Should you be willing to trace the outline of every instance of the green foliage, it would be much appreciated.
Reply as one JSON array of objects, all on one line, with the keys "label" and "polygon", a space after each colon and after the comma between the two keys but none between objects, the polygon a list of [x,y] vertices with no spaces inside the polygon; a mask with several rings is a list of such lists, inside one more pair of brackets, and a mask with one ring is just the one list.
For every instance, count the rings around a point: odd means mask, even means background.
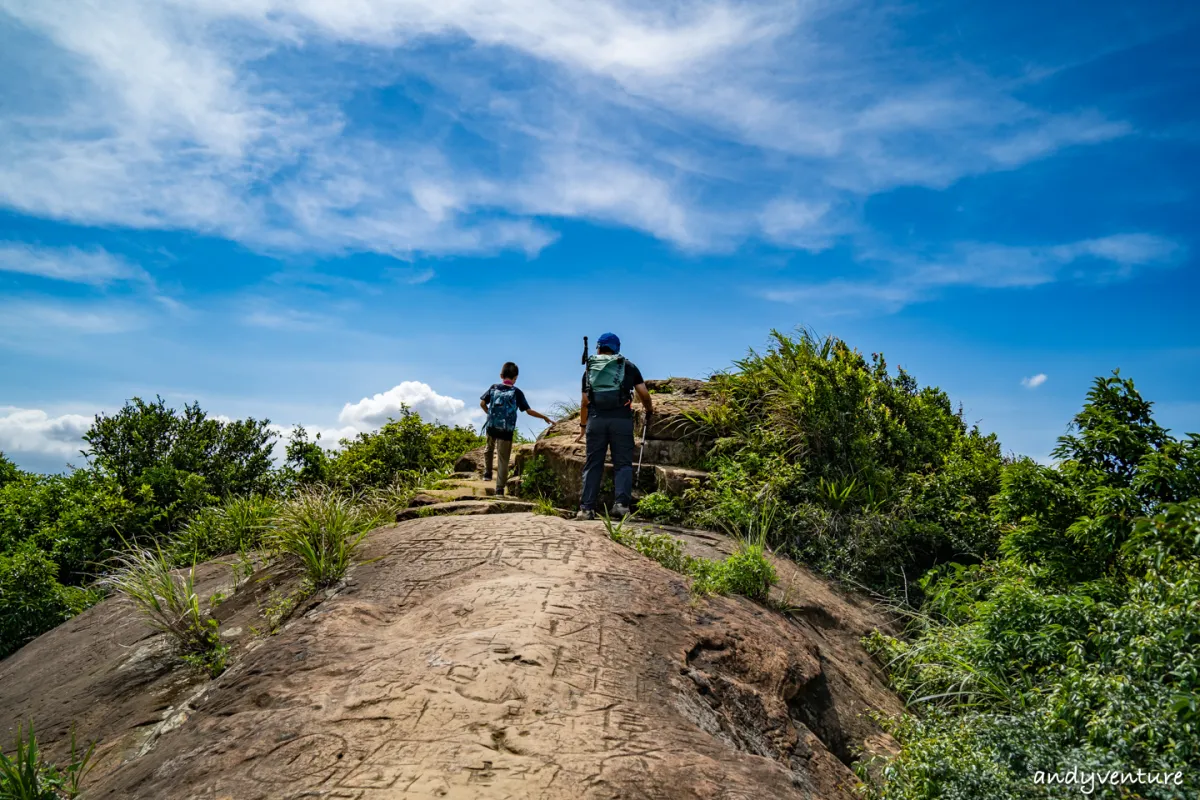
[{"label": "green foliage", "polygon": [[904,749],[869,786],[870,798],[980,797],[1015,798],[1036,796],[1033,773],[1125,769],[1185,773],[1183,786],[1144,784],[1126,787],[1145,798],[1193,798],[1200,787],[1200,523],[1198,436],[1177,441],[1155,423],[1132,382],[1115,376],[1097,379],[1069,434],[1060,439],[1055,468],[1020,459],[1004,468],[994,516],[1004,531],[998,558],[971,566],[948,565],[923,577],[926,602],[903,640],[875,634],[867,643],[888,665],[894,685],[923,712],[920,720],[908,718],[891,723]]},{"label": "green foliage", "polygon": [[195,563],[223,555],[248,551],[259,547],[264,535],[270,528],[279,508],[279,502],[269,497],[253,495],[234,498],[219,506],[206,507],[196,514],[181,530],[172,543],[171,554],[175,563]]},{"label": "green foliage", "polygon": [[338,581],[350,566],[354,553],[369,531],[385,521],[367,507],[340,493],[326,489],[311,489],[300,492],[281,506],[275,526],[269,533],[268,542],[275,550],[298,557],[304,567],[309,588],[313,590],[324,588]]},{"label": "green foliage", "polygon": [[717,594],[739,594],[760,602],[765,602],[771,586],[777,583],[777,576],[766,555],[765,545],[762,536],[755,541],[740,539],[736,551],[721,562],[690,556],[684,552],[682,542],[668,533],[649,531],[626,527],[624,520],[614,520],[606,514],[603,519],[609,538],[652,559],[668,569],[692,577],[692,591],[698,595]]},{"label": "green foliage", "polygon": [[558,511],[554,504],[550,499],[543,497],[539,497],[534,500],[532,512],[535,515],[554,516],[558,516]]},{"label": "green foliage", "polygon": [[302,426],[297,426],[292,432],[285,452],[286,464],[294,471],[296,480],[303,485],[323,484],[329,480],[331,455],[320,444],[320,433],[317,433],[313,441],[309,441],[306,429]]},{"label": "green foliage", "polygon": [[0,487],[10,482],[18,479],[23,473],[12,461],[5,456],[3,452],[0,452]]},{"label": "green foliage", "polygon": [[80,795],[80,783],[90,768],[95,748],[94,742],[86,750],[80,751],[77,745],[74,727],[71,732],[70,761],[62,769],[43,760],[32,722],[25,728],[18,722],[12,758],[0,751],[0,800],[72,800]]},{"label": "green foliage", "polygon": [[195,586],[195,565],[177,575],[167,554],[156,545],[154,549],[135,549],[117,557],[117,569],[102,580],[102,584],[128,597],[154,628],[168,635],[185,662],[209,672],[214,677],[225,670],[228,647],[221,640],[216,619],[210,617],[202,608]]},{"label": "green foliage", "polygon": [[55,579],[58,569],[49,556],[27,543],[7,553],[0,554],[0,658],[7,656],[30,640],[82,611],[101,599],[98,593],[76,587],[64,587]]},{"label": "green foliage", "polygon": [[[376,432],[359,434],[355,439],[342,440],[343,449],[331,457],[328,464],[327,477],[329,483],[353,492],[390,485],[399,478],[410,476],[414,482],[422,472],[448,470],[462,454],[487,443],[474,430],[458,426],[452,427],[437,423],[424,423],[418,414],[402,408],[400,419],[392,419]],[[311,454],[295,437],[288,450]]]},{"label": "green foliage", "polygon": [[40,475],[24,474],[0,487],[0,554],[27,543],[39,549],[58,565],[58,579],[67,584],[76,584],[86,581],[106,552],[118,544],[121,530],[138,524],[143,515],[133,503],[124,498],[120,487],[113,479],[90,470],[75,470],[65,475]]},{"label": "green foliage", "polygon": [[655,492],[644,496],[637,503],[637,513],[639,517],[660,522],[678,522],[682,516],[682,512],[671,497],[660,492]]},{"label": "green foliage", "polygon": [[735,372],[713,376],[714,404],[693,416],[705,435],[716,439],[706,461],[711,474],[708,487],[688,493],[685,512],[689,522],[706,527],[742,526],[767,499],[781,503],[769,544],[834,576],[897,597],[904,596],[926,568],[951,560],[977,561],[995,552],[1000,533],[990,514],[989,500],[999,489],[1001,452],[996,438],[968,429],[942,390],[920,386],[901,368],[894,376],[879,353],[868,360],[836,338],[818,339],[805,331],[794,337],[774,331],[770,348],[737,361]]},{"label": "green foliage", "polygon": [[135,542],[146,536],[162,539],[202,507],[229,497],[270,491],[271,450],[275,435],[269,428],[269,420],[249,419],[225,422],[209,417],[196,403],[185,405],[182,411],[167,407],[162,397],[151,403],[135,397],[113,416],[98,414],[92,427],[83,437],[88,445],[87,454],[95,470],[115,481],[124,499],[136,505],[142,511],[137,525],[124,533]]},{"label": "green foliage", "polygon": [[563,501],[557,477],[544,456],[538,455],[528,459],[523,464],[519,489],[520,496],[529,499],[545,498],[554,503]]}]

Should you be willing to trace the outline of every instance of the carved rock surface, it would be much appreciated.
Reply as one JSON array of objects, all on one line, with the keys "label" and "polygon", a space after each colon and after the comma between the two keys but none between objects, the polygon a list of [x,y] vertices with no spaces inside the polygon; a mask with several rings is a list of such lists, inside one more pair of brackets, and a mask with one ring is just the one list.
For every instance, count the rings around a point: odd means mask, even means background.
[{"label": "carved rock surface", "polygon": [[[466,798],[852,798],[855,780],[845,763],[863,746],[891,746],[863,712],[901,710],[857,640],[869,629],[889,624],[867,607],[785,561],[778,565],[798,621],[741,598],[691,599],[685,578],[608,539],[602,525],[520,513],[416,519],[374,531],[346,582],[300,610],[277,632],[236,650],[232,668],[215,680],[200,679],[150,654],[163,640],[147,631],[125,600],[111,599],[36,640],[0,665],[0,733],[9,737],[17,721],[33,716],[49,758],[62,757],[72,718],[83,741],[98,738],[97,767],[85,786],[88,798]],[[719,555],[730,548],[722,536],[677,530],[691,553]],[[205,587],[221,572],[205,565]],[[236,593],[225,603],[254,608]]]}]

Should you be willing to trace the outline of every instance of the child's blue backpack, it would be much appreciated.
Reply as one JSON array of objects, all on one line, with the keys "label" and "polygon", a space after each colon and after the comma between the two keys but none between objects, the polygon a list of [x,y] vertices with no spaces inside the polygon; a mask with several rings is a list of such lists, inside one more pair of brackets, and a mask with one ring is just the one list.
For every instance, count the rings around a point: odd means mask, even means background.
[{"label": "child's blue backpack", "polygon": [[515,387],[501,384],[491,386],[487,419],[485,423],[485,428],[506,432],[512,432],[516,429],[518,411]]}]

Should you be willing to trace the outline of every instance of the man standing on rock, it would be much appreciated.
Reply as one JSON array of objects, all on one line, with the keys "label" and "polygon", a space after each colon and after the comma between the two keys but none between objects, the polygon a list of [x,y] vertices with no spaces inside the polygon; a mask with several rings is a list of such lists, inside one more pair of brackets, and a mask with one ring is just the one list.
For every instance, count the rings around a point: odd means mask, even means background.
[{"label": "man standing on rock", "polygon": [[586,457],[583,476],[581,504],[576,519],[589,520],[596,518],[595,510],[603,477],[606,453],[610,448],[614,471],[615,502],[611,513],[622,518],[631,512],[633,482],[634,428],[631,396],[636,393],[649,419],[653,409],[651,397],[639,368],[620,354],[620,340],[614,333],[605,333],[597,340],[597,354],[589,357],[583,377],[580,418],[581,432],[575,441],[582,441],[586,434]]}]

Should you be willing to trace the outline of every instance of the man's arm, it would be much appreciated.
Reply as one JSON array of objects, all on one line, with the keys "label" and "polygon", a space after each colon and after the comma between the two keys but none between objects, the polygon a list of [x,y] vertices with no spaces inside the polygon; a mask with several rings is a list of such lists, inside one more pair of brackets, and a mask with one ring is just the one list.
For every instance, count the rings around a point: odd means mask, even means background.
[{"label": "man's arm", "polygon": [[588,397],[586,392],[581,394],[580,411],[580,432],[576,439],[576,443],[584,440],[588,418]]},{"label": "man's arm", "polygon": [[635,393],[642,404],[647,416],[653,412],[652,398],[645,383],[644,382],[636,385],[634,388]]},{"label": "man's arm", "polygon": [[486,412],[489,410],[488,405],[486,401],[481,399],[480,404],[481,409]]}]

